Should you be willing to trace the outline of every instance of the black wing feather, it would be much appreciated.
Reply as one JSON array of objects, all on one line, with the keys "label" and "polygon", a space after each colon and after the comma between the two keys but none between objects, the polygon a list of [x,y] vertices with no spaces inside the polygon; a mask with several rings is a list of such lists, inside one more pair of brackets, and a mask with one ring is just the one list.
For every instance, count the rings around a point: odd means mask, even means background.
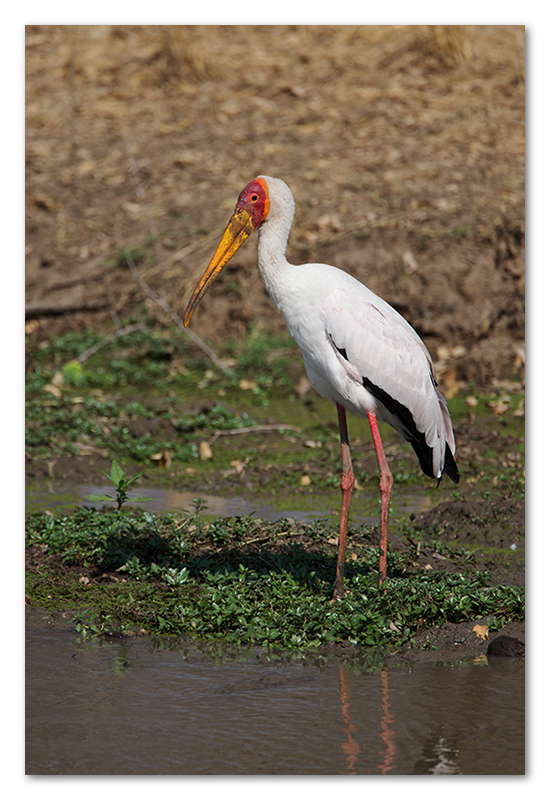
[{"label": "black wing feather", "polygon": [[[403,434],[406,440],[410,442],[419,461],[422,470],[428,477],[435,478],[433,467],[433,450],[427,443],[424,436],[418,429],[409,409],[371,381],[363,376],[363,385],[388,412],[400,421],[404,429]],[[454,483],[459,483],[459,475],[456,463],[448,443],[446,445],[444,468],[441,474],[447,474]],[[346,348],[339,348],[334,345],[343,358],[349,361]],[[432,374],[432,381],[435,387],[435,380]]]}]

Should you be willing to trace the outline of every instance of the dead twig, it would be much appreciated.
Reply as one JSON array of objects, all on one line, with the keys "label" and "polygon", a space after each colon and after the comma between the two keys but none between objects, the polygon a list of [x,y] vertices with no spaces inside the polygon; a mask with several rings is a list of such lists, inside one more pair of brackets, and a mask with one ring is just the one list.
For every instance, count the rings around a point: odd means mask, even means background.
[{"label": "dead twig", "polygon": [[86,360],[115,339],[138,331],[143,331],[147,330],[146,326],[141,323],[118,329],[95,345],[91,346],[75,359],[71,359],[80,363],[84,363]]},{"label": "dead twig", "polygon": [[255,542],[268,540],[272,538],[303,536],[305,532],[301,531],[287,531],[276,534],[270,534],[264,535],[250,539],[246,540],[241,544],[248,545]]},{"label": "dead twig", "polygon": [[132,274],[137,282],[145,293],[158,305],[165,311],[186,336],[188,336],[216,365],[220,369],[227,375],[232,375],[232,371],[221,361],[213,350],[207,346],[205,342],[191,330],[184,327],[182,320],[173,310],[163,298],[161,297],[145,283],[139,274],[128,251],[124,250],[125,259]]},{"label": "dead twig", "polygon": [[[139,199],[145,201],[145,191],[143,187],[139,173],[139,168],[133,155],[131,145],[128,137],[125,131],[123,131],[123,137],[129,162],[132,170],[132,174],[136,187],[136,194]],[[142,206],[145,212],[150,232],[156,245],[156,241],[158,237],[158,232],[151,216],[146,202],[144,202]]]},{"label": "dead twig", "polygon": [[[260,541],[267,541],[273,538],[304,536],[304,531],[287,531],[282,533],[274,534],[267,534],[243,541],[241,544],[241,547]],[[210,552],[219,553],[224,551],[227,549],[225,545],[214,549]]]},{"label": "dead twig", "polygon": [[282,429],[286,430],[290,430],[301,433],[302,429],[296,426],[283,424],[274,423],[272,424],[268,424],[255,426],[251,426],[238,429],[234,429],[217,431],[207,442],[209,447],[219,436],[228,435],[235,435],[249,433],[257,433],[274,431]]},{"label": "dead twig", "polygon": [[105,300],[87,301],[76,301],[72,300],[58,303],[52,302],[50,303],[42,301],[31,302],[25,305],[25,320],[46,316],[52,316],[78,312],[91,312],[106,309],[109,305],[107,298]]},{"label": "dead twig", "polygon": [[207,244],[215,243],[219,240],[224,229],[223,226],[219,226],[212,231],[198,238],[147,269],[146,273],[149,278],[153,276],[166,271],[169,267],[190,254],[195,250]]},{"label": "dead twig", "polygon": [[[205,342],[192,331],[185,328],[181,319],[173,310],[163,298],[156,294],[140,276],[126,248],[124,254],[128,265],[132,274],[145,293],[166,312],[175,323],[214,363],[221,370],[229,376],[233,372],[221,361],[213,350],[207,346]],[[139,168],[134,158],[128,136],[123,131],[123,136],[127,153],[136,187],[136,192],[139,199],[145,201],[145,192],[139,176]],[[144,207],[150,232],[156,245],[158,234],[156,227],[150,214],[146,203],[144,201]],[[157,252],[157,262],[159,261]]]}]

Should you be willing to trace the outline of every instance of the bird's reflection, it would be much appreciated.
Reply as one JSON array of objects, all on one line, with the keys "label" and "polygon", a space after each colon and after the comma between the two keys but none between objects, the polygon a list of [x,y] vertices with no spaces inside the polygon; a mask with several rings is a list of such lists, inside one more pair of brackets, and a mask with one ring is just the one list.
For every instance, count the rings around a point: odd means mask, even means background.
[{"label": "bird's reflection", "polygon": [[339,673],[339,685],[343,719],[344,719],[344,731],[346,735],[346,740],[342,742],[341,747],[346,758],[348,767],[346,771],[349,774],[357,774],[356,766],[360,750],[360,747],[354,737],[357,729],[352,720],[347,683],[347,675],[345,666],[340,662],[338,663]]},{"label": "bird's reflection", "polygon": [[[346,774],[357,774],[357,764],[361,748],[355,737],[357,728],[353,721],[347,681],[347,673],[344,664],[339,662],[338,666],[339,672],[339,686],[345,738],[340,745],[346,759],[347,765]],[[384,746],[379,752],[382,761],[377,766],[382,774],[388,774],[395,765],[396,748],[395,743],[395,734],[393,728],[393,718],[390,712],[390,701],[389,696],[388,673],[387,669],[380,669],[381,707],[380,723],[381,729],[379,736],[382,740]]]},{"label": "bird's reflection", "polygon": [[380,752],[382,759],[382,763],[377,766],[381,770],[381,774],[388,774],[395,764],[396,747],[395,744],[395,734],[392,726],[393,718],[390,712],[390,705],[388,679],[388,671],[384,667],[380,672],[381,698],[381,732],[379,735],[385,746]]}]

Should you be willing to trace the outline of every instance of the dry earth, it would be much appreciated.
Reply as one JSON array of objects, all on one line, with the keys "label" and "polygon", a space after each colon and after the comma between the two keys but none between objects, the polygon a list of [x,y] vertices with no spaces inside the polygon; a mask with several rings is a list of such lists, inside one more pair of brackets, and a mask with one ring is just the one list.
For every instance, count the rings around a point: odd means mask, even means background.
[{"label": "dry earth", "polygon": [[[26,33],[26,284],[27,328],[44,339],[59,332],[115,324],[146,306],[162,325],[168,320],[134,280],[120,251],[132,249],[143,278],[180,313],[222,230],[242,186],[259,173],[284,178],[295,193],[297,213],[289,248],[290,261],[328,261],[354,274],[397,307],[420,332],[436,358],[439,375],[448,394],[468,380],[480,385],[523,371],[524,354],[524,28],[520,26],[135,26],[28,26]],[[236,257],[192,323],[197,333],[213,341],[260,326],[282,331],[283,323],[266,296],[256,268],[253,242]]]}]

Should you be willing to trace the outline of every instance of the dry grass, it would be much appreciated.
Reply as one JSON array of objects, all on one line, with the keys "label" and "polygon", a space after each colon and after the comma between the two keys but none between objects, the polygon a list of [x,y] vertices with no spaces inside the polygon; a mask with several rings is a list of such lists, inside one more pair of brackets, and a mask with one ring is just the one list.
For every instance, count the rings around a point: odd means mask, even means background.
[{"label": "dry grass", "polygon": [[[514,343],[523,338],[524,133],[524,30],[517,26],[32,26],[27,29],[27,299],[56,298],[56,287],[80,274],[85,281],[119,248],[143,243],[151,229],[160,232],[155,247],[157,286],[179,309],[209,253],[210,239],[200,238],[223,225],[243,184],[261,172],[286,179],[295,193],[298,209],[288,257],[295,260],[329,260],[357,275],[399,307],[434,344],[457,342],[476,353],[493,336],[508,338],[509,346],[492,339],[488,350],[498,352],[499,363],[479,355],[479,375],[510,368]],[[265,297],[254,264],[254,248],[250,246],[207,302],[216,308],[217,323],[209,329],[202,314],[195,322],[201,335],[237,333],[261,320],[276,328],[280,323]],[[143,299],[119,269],[115,281],[83,283],[79,290],[87,298],[107,291],[118,314],[126,313]],[[76,325],[97,324],[105,314],[64,321]],[[43,332],[54,329],[44,318]],[[515,251],[502,244],[513,239]]]}]

